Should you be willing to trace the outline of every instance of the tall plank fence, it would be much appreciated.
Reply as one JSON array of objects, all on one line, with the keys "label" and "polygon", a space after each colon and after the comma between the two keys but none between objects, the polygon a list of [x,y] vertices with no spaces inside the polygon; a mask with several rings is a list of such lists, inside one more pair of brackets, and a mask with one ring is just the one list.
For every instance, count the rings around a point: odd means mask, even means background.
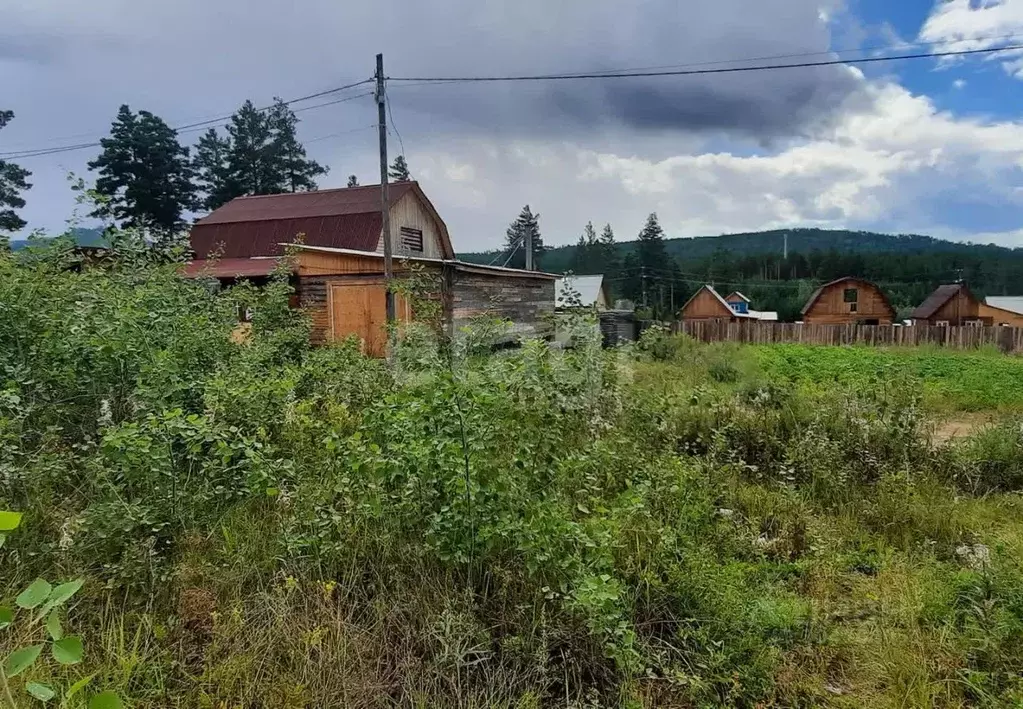
[{"label": "tall plank fence", "polygon": [[887,326],[848,324],[842,325],[804,324],[751,321],[730,322],[717,320],[699,321],[679,321],[672,326],[673,332],[682,332],[704,342],[728,341],[751,344],[796,343],[819,345],[913,346],[920,345],[931,345],[956,349],[974,349],[986,346],[993,346],[1006,353],[1023,353],[1023,328],[962,326],[958,327],[915,326]]}]

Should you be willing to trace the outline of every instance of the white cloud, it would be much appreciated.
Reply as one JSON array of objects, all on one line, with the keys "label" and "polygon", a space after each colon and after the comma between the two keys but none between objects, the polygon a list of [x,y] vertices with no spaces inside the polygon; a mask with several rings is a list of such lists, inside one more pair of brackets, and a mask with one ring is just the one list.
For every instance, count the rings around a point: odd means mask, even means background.
[{"label": "white cloud", "polygon": [[967,85],[967,81],[963,79],[957,79],[953,81],[953,88],[959,90],[963,89]]},{"label": "white cloud", "polygon": [[[1010,36],[1023,33],[1023,0],[983,0],[979,3],[968,0],[939,0],[920,30],[918,40],[926,42],[955,42],[939,49],[958,50],[982,49],[1009,44],[1020,44]],[[990,58],[1000,60],[1007,72],[1023,80],[1023,51],[1016,50],[1003,53]]]},{"label": "white cloud", "polygon": [[475,139],[451,143],[416,159],[431,176],[446,163],[471,165],[477,179],[468,184],[448,180],[424,182],[427,190],[441,205],[458,204],[461,209],[448,211],[458,250],[497,247],[506,225],[527,201],[544,216],[542,226],[549,244],[573,242],[585,221],[612,222],[620,239],[633,239],[648,212],[657,211],[669,236],[687,236],[794,226],[878,228],[934,234],[954,238],[1020,244],[1023,230],[976,234],[949,227],[936,215],[952,189],[957,199],[1023,205],[1023,183],[1016,171],[1023,165],[1023,123],[961,119],[937,109],[928,98],[914,95],[899,85],[887,83],[869,87],[875,99],[872,110],[851,114],[812,140],[795,142],[769,154],[697,150],[661,158],[646,158],[579,145],[524,142],[503,146]]}]

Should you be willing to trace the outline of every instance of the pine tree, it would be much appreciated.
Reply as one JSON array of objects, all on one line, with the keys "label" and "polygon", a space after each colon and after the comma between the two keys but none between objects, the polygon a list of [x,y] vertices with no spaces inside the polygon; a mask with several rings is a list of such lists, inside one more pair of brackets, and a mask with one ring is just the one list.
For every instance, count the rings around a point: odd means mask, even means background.
[{"label": "pine tree", "polygon": [[178,142],[176,132],[161,119],[146,110],[134,114],[127,105],[122,105],[112,126],[110,136],[101,140],[102,152],[98,158],[88,163],[89,169],[100,173],[94,189],[106,199],[91,216],[114,219],[121,227],[148,228],[168,232],[183,226],[183,212],[193,208],[195,200],[189,151]]},{"label": "pine tree", "polygon": [[316,162],[307,158],[306,151],[297,138],[297,127],[299,120],[289,106],[281,98],[276,98],[273,107],[265,114],[274,148],[274,158],[279,164],[280,176],[284,190],[291,192],[314,190],[317,186],[315,178],[326,174],[328,169]]},{"label": "pine tree", "polygon": [[579,275],[591,274],[597,272],[593,269],[598,268],[599,258],[599,249],[598,238],[592,222],[588,222],[579,238],[573,262],[573,272]]},{"label": "pine tree", "polygon": [[611,278],[616,277],[620,269],[620,260],[613,230],[610,224],[605,224],[598,241],[599,264],[601,271],[606,277]]},{"label": "pine tree", "polygon": [[[649,305],[654,310],[655,316],[664,314],[665,306],[661,284],[666,279],[670,281],[671,277],[667,272],[673,271],[673,262],[668,255],[665,247],[663,231],[659,223],[656,213],[651,213],[639,235],[637,245],[637,262],[640,267],[641,287],[640,296],[645,305]],[[641,288],[646,285],[645,299]]]},{"label": "pine tree", "polygon": [[359,186],[358,180],[356,175],[353,174],[348,177],[347,187],[350,188]]},{"label": "pine tree", "polygon": [[409,170],[405,159],[403,155],[398,155],[394,160],[390,168],[388,175],[391,180],[397,182],[406,182],[411,180]]},{"label": "pine tree", "polygon": [[231,144],[229,140],[218,135],[215,129],[211,128],[197,142],[193,164],[200,195],[199,206],[212,212],[241,193],[234,181],[228,160]]},{"label": "pine tree", "polygon": [[[15,164],[0,159],[0,231],[18,231],[26,225],[25,221],[18,216],[14,210],[24,208],[25,201],[19,193],[32,187],[25,179],[31,175],[29,171]],[[13,111],[0,111],[0,129],[7,125],[14,116]]]},{"label": "pine tree", "polygon": [[276,153],[271,129],[264,113],[256,109],[251,101],[247,100],[232,117],[227,129],[229,135],[228,164],[232,182],[237,192],[232,196],[272,194],[284,191],[284,178],[275,164]]},{"label": "pine tree", "polygon": [[251,101],[246,101],[232,117],[227,129],[227,137],[221,137],[213,128],[199,140],[194,166],[198,173],[203,207],[212,210],[239,196],[312,190],[318,188],[315,178],[327,173],[327,168],[308,158],[297,136],[298,120],[293,111],[280,99],[275,99],[274,106],[265,110],[256,109]]},{"label": "pine tree", "polygon": [[665,268],[668,258],[664,242],[664,236],[656,213],[651,213],[648,217],[644,227],[638,237],[637,250],[639,257],[640,265],[652,269]]},{"label": "pine tree", "polygon": [[539,215],[532,212],[529,205],[526,205],[515,220],[509,227],[506,233],[506,242],[508,251],[514,252],[507,265],[513,268],[525,268],[525,248],[527,235],[532,235],[533,259],[534,268],[538,268],[545,250],[539,228]]}]

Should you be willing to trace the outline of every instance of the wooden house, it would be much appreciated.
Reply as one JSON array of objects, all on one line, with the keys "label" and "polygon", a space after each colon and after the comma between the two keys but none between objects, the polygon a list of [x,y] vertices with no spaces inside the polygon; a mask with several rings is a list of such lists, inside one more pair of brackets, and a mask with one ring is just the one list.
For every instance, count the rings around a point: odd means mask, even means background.
[{"label": "wooden house", "polygon": [[982,305],[965,284],[942,284],[909,315],[914,325],[947,326],[978,325],[992,325],[992,317],[981,315],[980,310]]},{"label": "wooden house", "polygon": [[867,280],[851,277],[844,277],[825,284],[814,292],[801,311],[803,322],[810,324],[846,324],[891,325],[896,317],[896,312],[880,288]]},{"label": "wooden house", "polygon": [[732,322],[750,317],[745,313],[740,313],[710,285],[704,285],[683,305],[679,313],[680,319],[689,321],[706,320],[727,321]]},{"label": "wooden house", "polygon": [[[374,186],[237,198],[195,224],[190,239],[197,258],[184,269],[187,277],[212,276],[227,284],[242,279],[263,283],[278,265],[286,247],[291,244],[296,253],[288,265],[296,292],[295,304],[307,310],[312,318],[314,342],[325,343],[357,335],[369,355],[384,354],[386,324],[382,220],[379,207],[380,185]],[[554,305],[554,274],[465,263],[455,259],[447,227],[415,181],[390,185],[390,230],[395,275],[400,278],[415,269],[435,285],[444,331],[453,336],[476,315],[489,315],[511,321],[511,337],[549,336]],[[407,321],[415,316],[409,304],[396,296],[398,319]]]},{"label": "wooden house", "polygon": [[1023,327],[1023,296],[988,296],[980,305],[978,313],[985,319],[985,324],[989,318],[992,326]]},{"label": "wooden house", "polygon": [[749,311],[749,307],[751,300],[739,291],[734,291],[725,297],[725,299],[736,313],[746,313]]}]

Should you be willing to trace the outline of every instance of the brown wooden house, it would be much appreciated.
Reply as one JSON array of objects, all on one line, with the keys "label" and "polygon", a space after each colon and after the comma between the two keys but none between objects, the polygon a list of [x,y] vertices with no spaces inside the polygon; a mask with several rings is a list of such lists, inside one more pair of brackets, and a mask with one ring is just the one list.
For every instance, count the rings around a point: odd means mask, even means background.
[{"label": "brown wooden house", "polygon": [[685,321],[710,320],[734,322],[741,319],[748,319],[748,315],[736,311],[728,301],[724,298],[710,285],[704,285],[683,305],[679,313],[680,319]]},{"label": "brown wooden house", "polygon": [[[227,284],[242,279],[263,283],[277,266],[288,244],[297,250],[290,264],[298,304],[311,314],[314,342],[330,342],[354,335],[361,339],[367,354],[383,355],[385,342],[385,300],[382,221],[379,207],[380,185],[362,187],[236,198],[197,223],[189,236],[197,258],[185,268],[186,277],[212,276]],[[445,331],[452,336],[475,315],[488,315],[512,321],[511,337],[548,336],[555,302],[553,274],[465,263],[455,259],[447,228],[416,182],[401,182],[389,186],[391,235],[395,274],[400,277],[414,268],[428,275],[436,285]],[[396,298],[399,321],[414,317],[408,304]]]},{"label": "brown wooden house", "polygon": [[845,324],[890,325],[896,319],[896,312],[881,289],[873,283],[860,278],[844,277],[823,285],[814,292],[801,311],[803,322],[810,324]]},{"label": "brown wooden house", "polygon": [[925,299],[912,313],[910,317],[915,325],[948,326],[977,325],[992,325],[992,318],[981,316],[980,311],[982,304],[964,284],[946,284],[940,286]]}]

